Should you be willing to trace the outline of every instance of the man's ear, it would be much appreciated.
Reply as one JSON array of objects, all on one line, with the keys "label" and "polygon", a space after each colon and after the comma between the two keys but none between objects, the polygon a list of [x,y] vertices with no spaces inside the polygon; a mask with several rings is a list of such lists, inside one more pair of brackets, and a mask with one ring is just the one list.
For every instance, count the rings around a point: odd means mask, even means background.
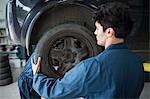
[{"label": "man's ear", "polygon": [[106,32],[107,37],[109,38],[115,35],[113,34],[115,33],[113,29],[114,28],[109,27],[111,28],[107,28],[105,32]]}]

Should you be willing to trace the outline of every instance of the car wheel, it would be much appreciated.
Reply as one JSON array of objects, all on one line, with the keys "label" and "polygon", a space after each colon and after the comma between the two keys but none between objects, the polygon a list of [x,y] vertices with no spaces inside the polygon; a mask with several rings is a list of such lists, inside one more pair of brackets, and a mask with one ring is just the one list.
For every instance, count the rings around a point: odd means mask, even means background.
[{"label": "car wheel", "polygon": [[12,83],[12,77],[9,77],[9,78],[1,80],[0,81],[0,86],[8,85],[8,84]]},{"label": "car wheel", "polygon": [[0,69],[5,67],[9,65],[9,60],[6,60],[0,63]]},{"label": "car wheel", "polygon": [[41,70],[42,73],[48,76],[55,77],[60,77],[62,76],[69,70],[82,60],[92,56],[96,55],[98,51],[97,52],[97,47],[95,38],[92,33],[92,32],[83,26],[75,24],[71,24],[67,23],[69,24],[62,24],[48,30],[43,36],[38,43],[36,47],[35,52],[34,62],[37,62],[37,59],[39,56],[42,57]]},{"label": "car wheel", "polygon": [[2,62],[8,60],[8,54],[0,54],[0,62]]},{"label": "car wheel", "polygon": [[10,71],[10,66],[9,65],[3,68],[0,68],[0,74],[6,73]]},{"label": "car wheel", "polygon": [[0,74],[0,80],[3,80],[7,78],[11,77],[11,72],[6,72],[8,73]]}]

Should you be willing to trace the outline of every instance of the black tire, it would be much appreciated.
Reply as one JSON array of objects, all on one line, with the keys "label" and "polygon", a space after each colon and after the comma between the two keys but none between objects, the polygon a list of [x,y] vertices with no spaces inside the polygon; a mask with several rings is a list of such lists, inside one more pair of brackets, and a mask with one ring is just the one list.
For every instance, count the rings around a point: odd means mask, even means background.
[{"label": "black tire", "polygon": [[35,50],[35,55],[34,60],[36,64],[38,56],[42,57],[41,70],[42,73],[48,76],[57,77],[63,76],[65,73],[66,72],[82,60],[89,57],[96,55],[98,51],[97,50],[97,46],[95,38],[91,32],[86,28],[82,26],[75,24],[63,24],[56,26],[53,28],[48,30],[39,41]]},{"label": "black tire", "polygon": [[12,83],[12,77],[9,77],[9,78],[2,80],[0,80],[0,86],[8,85],[8,84]]},{"label": "black tire", "polygon": [[11,77],[11,72],[7,72],[9,73],[0,74],[0,80],[3,80],[7,78]]},{"label": "black tire", "polygon": [[3,68],[9,65],[9,60],[5,60],[7,61],[0,62],[0,68]]},{"label": "black tire", "polygon": [[0,54],[0,63],[4,61],[8,60],[8,54]]},{"label": "black tire", "polygon": [[7,67],[1,68],[0,69],[0,74],[2,74],[7,73],[11,71],[9,64]]}]

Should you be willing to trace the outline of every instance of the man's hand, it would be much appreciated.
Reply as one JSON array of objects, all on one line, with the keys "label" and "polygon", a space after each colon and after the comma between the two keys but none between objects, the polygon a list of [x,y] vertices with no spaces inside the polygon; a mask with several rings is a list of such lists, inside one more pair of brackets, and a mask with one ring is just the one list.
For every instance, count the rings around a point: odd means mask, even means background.
[{"label": "man's hand", "polygon": [[38,57],[38,61],[36,65],[33,60],[34,59],[31,59],[32,67],[33,74],[37,73],[35,72],[40,72],[40,67],[41,61],[41,57]]}]

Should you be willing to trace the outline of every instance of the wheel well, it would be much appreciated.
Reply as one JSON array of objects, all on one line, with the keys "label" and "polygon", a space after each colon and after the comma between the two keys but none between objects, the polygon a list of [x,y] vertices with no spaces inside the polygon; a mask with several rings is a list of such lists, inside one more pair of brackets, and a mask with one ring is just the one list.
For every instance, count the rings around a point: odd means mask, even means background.
[{"label": "wheel well", "polygon": [[71,4],[62,4],[64,5],[56,6],[45,11],[37,20],[34,25],[31,33],[31,37],[29,43],[30,41],[29,45],[30,47],[28,48],[31,48],[32,43],[33,44],[37,44],[37,43],[41,37],[47,30],[56,26],[57,25],[65,23],[71,23],[69,22],[79,24],[86,27],[91,31],[93,32],[94,30],[94,21],[92,20],[93,14],[93,12],[94,10],[88,7],[83,5]]}]

